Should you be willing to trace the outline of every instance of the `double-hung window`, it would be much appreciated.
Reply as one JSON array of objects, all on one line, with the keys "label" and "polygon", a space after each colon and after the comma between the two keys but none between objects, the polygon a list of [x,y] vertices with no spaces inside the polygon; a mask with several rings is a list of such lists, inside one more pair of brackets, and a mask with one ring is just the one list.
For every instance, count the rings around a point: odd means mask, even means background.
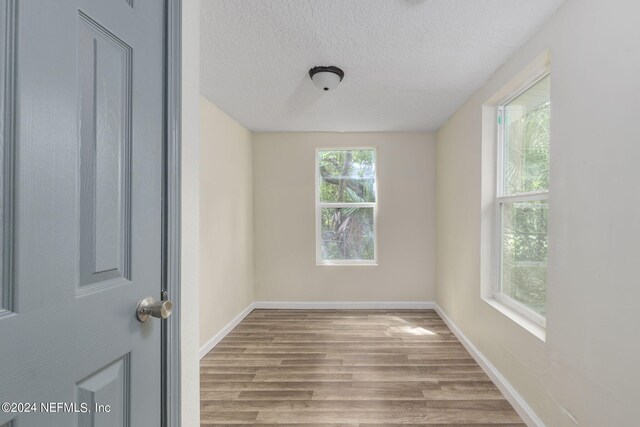
[{"label": "double-hung window", "polygon": [[376,264],[376,220],[377,206],[376,183],[376,148],[332,149],[317,149],[316,154],[316,251],[317,265],[345,264],[349,265],[360,264]]},{"label": "double-hung window", "polygon": [[500,302],[519,312],[544,327],[547,288],[548,208],[550,125],[550,75],[546,74],[524,90],[499,105],[497,109],[497,127],[498,145],[496,209],[497,213],[499,238],[498,277],[495,298]]}]

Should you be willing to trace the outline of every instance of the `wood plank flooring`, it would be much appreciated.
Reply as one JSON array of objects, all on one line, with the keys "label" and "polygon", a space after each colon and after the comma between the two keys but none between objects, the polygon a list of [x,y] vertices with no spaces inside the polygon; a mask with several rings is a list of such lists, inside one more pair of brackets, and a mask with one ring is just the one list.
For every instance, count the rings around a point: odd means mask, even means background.
[{"label": "wood plank flooring", "polygon": [[285,425],[328,426],[458,425],[497,425],[524,426],[521,419],[492,382],[433,310],[254,310],[201,361],[201,425]]}]

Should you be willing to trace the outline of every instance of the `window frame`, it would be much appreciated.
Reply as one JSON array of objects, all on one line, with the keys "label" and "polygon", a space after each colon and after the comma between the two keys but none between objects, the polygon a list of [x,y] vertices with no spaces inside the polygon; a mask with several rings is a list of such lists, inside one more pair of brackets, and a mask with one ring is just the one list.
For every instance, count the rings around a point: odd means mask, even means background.
[{"label": "window frame", "polygon": [[[494,262],[495,280],[493,281],[492,296],[496,301],[521,315],[542,328],[546,328],[546,317],[538,313],[524,304],[510,297],[501,291],[502,281],[503,252],[502,248],[503,226],[502,219],[504,205],[520,202],[537,201],[546,201],[548,207],[549,199],[549,187],[545,190],[510,194],[505,194],[504,169],[504,155],[506,142],[504,127],[505,127],[504,112],[505,106],[534,86],[546,77],[551,76],[551,68],[548,64],[535,74],[533,78],[529,79],[516,90],[496,103],[496,158],[496,182],[494,202],[495,219],[494,246]],[[549,231],[547,227],[547,236]]]},{"label": "window frame", "polygon": [[[378,205],[379,201],[378,186],[378,146],[340,146],[338,147],[317,147],[315,150],[314,163],[315,173],[315,213],[316,266],[374,266],[378,265],[378,247],[377,240],[378,236],[377,225]],[[320,157],[320,153],[326,151],[360,151],[362,150],[371,150],[374,152],[375,168],[375,177],[374,186],[375,202],[357,203],[346,203],[320,202],[320,186],[321,180],[319,164]],[[370,260],[361,259],[341,260],[324,260],[322,256],[321,208],[346,208],[344,207],[357,208],[373,208],[373,249],[374,257]]]}]

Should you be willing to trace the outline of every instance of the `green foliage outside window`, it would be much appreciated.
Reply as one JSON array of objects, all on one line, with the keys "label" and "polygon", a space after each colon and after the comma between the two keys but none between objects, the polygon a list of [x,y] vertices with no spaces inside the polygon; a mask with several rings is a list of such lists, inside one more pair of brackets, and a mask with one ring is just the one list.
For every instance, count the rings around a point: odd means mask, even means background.
[{"label": "green foliage outside window", "polygon": [[[369,149],[360,150],[330,150],[318,152],[319,193],[322,248],[322,260],[375,260],[374,212],[373,205],[376,201],[375,186],[375,150]],[[362,203],[369,204],[364,206],[348,206],[354,203]],[[325,207],[326,203],[339,204]]]},{"label": "green foliage outside window", "polygon": [[549,187],[550,99],[550,77],[547,76],[522,94],[503,107],[504,132],[502,173],[503,177],[503,196],[515,196],[539,191],[543,196],[541,200],[514,201],[504,200],[501,205],[502,230],[501,237],[501,292],[544,316],[546,311],[548,232],[548,206],[546,193]]},{"label": "green foliage outside window", "polygon": [[503,205],[502,220],[502,292],[532,309],[541,315],[545,314],[547,279],[547,251],[548,247],[547,230],[548,208],[546,201],[512,203]]}]

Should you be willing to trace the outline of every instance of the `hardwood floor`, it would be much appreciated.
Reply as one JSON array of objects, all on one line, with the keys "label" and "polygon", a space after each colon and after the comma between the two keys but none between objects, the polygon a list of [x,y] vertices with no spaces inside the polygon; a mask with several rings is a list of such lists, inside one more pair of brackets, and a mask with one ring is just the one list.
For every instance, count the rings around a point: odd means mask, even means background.
[{"label": "hardwood floor", "polygon": [[524,426],[521,419],[492,382],[433,310],[254,310],[201,361],[201,425],[276,425],[354,426],[443,424],[450,425],[497,425]]}]

